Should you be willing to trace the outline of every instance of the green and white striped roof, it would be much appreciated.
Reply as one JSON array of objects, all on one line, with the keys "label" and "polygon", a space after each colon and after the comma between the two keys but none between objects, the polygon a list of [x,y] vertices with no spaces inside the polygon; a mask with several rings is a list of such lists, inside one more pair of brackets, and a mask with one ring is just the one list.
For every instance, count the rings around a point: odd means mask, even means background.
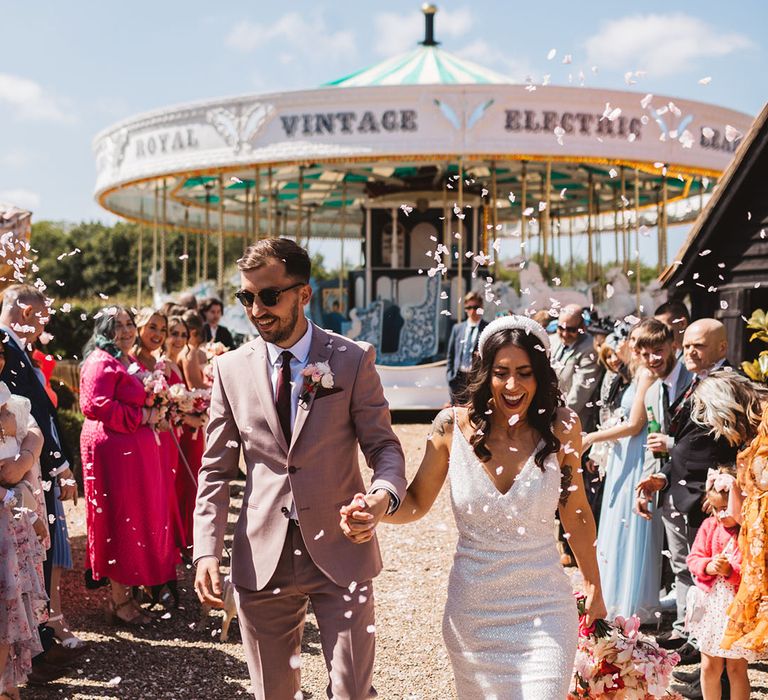
[{"label": "green and white striped roof", "polygon": [[434,46],[422,46],[416,49],[399,55],[326,84],[331,87],[357,87],[403,85],[449,84],[508,84],[513,82],[510,78],[470,61],[459,58]]}]

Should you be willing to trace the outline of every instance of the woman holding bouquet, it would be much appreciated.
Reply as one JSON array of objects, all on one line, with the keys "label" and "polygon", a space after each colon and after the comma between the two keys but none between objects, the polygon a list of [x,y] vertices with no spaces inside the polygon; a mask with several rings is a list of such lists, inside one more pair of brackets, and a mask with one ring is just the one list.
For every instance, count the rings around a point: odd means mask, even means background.
[{"label": "woman holding bouquet", "polygon": [[200,347],[203,343],[203,323],[198,313],[190,311],[184,314],[183,319],[188,329],[189,335],[188,345],[179,353],[179,362],[182,368],[188,387],[192,389],[201,389],[210,388],[211,382],[206,375],[205,370],[207,359],[206,354]]},{"label": "woman holding bouquet", "polygon": [[106,619],[113,623],[132,625],[146,624],[151,620],[131,597],[131,586],[161,584],[175,577],[175,566],[178,556],[174,543],[172,525],[168,505],[170,498],[167,479],[158,477],[163,474],[158,445],[152,430],[159,419],[158,410],[147,406],[145,388],[137,373],[139,369],[130,354],[138,333],[129,309],[117,306],[104,309],[96,322],[93,334],[85,347],[80,384],[80,405],[85,418],[81,436],[88,537],[88,555],[95,579],[108,577],[112,585],[112,594],[105,611]]},{"label": "woman holding bouquet", "polygon": [[[435,420],[420,468],[398,510],[384,521],[407,524],[427,514],[449,473],[452,505],[459,536],[449,583],[442,630],[453,668],[458,698],[529,698],[539,700],[562,700],[568,693],[577,645],[579,623],[571,583],[562,569],[552,529],[557,510],[585,581],[587,624],[606,615],[594,547],[595,525],[580,475],[581,427],[577,415],[562,406],[557,378],[550,362],[549,337],[540,325],[525,316],[508,316],[492,321],[480,335],[468,406],[443,410]],[[373,536],[365,525],[372,516],[359,510],[365,497],[358,494],[351,505],[342,508],[342,528],[353,541],[364,542]]]}]

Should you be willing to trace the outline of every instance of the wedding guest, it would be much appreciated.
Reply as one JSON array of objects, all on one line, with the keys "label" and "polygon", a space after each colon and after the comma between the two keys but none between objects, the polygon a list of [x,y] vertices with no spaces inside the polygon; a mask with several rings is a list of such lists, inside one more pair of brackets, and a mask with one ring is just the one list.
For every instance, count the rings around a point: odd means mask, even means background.
[{"label": "wedding guest", "polygon": [[[181,528],[181,546],[183,554],[187,557],[192,546],[192,525],[197,488],[197,478],[201,463],[205,442],[202,432],[203,419],[195,416],[184,415],[183,424],[179,426],[176,433],[178,438],[181,455],[175,475],[175,492]],[[181,316],[171,316],[168,321],[168,336],[165,347],[165,357],[169,365],[171,376],[170,384],[185,383],[183,373],[179,365],[179,356],[187,345],[189,337],[189,332],[186,324]]]},{"label": "wedding guest", "polygon": [[172,523],[168,506],[171,498],[167,480],[158,478],[162,472],[159,447],[152,430],[159,418],[158,409],[145,407],[146,393],[142,381],[136,376],[134,359],[130,354],[136,340],[137,330],[133,316],[127,308],[116,306],[104,310],[96,322],[93,334],[83,352],[85,359],[81,369],[80,404],[85,417],[81,437],[81,449],[84,477],[89,558],[95,579],[110,578],[112,594],[105,609],[106,621],[115,624],[140,625],[149,623],[150,619],[131,595],[131,586],[161,585],[174,578],[177,550],[174,545]]},{"label": "wedding guest", "polygon": [[654,404],[662,416],[660,432],[648,434],[647,447],[650,455],[646,463],[644,479],[638,484],[638,512],[647,515],[647,507],[654,493],[661,491],[660,502],[672,569],[674,573],[677,602],[677,616],[670,634],[661,635],[657,640],[664,648],[676,649],[689,664],[699,660],[694,647],[688,643],[684,628],[685,607],[688,590],[693,583],[686,559],[703,518],[701,508],[707,471],[714,464],[730,463],[735,460],[738,445],[714,436],[710,426],[701,426],[691,419],[691,397],[701,379],[726,363],[727,341],[724,325],[715,319],[699,319],[685,330],[683,345],[685,370],[690,373],[687,389],[676,397],[685,381],[682,368],[677,381],[673,382],[670,374],[664,381],[668,398],[663,394],[664,386],[657,387],[659,400]]},{"label": "wedding guest", "polygon": [[[48,305],[45,296],[34,285],[16,284],[5,289],[0,314],[0,345],[4,350],[5,363],[0,373],[0,379],[6,383],[13,394],[30,399],[32,415],[44,436],[44,444],[40,459],[42,478],[45,483],[60,486],[60,500],[74,499],[77,487],[70,466],[69,452],[61,437],[56,410],[44,388],[44,377],[34,366],[28,353],[42,333],[49,317]],[[39,631],[44,653],[35,657],[30,680],[42,685],[65,674],[67,669],[82,655],[84,649],[69,649],[56,643],[53,629],[43,624]],[[17,483],[30,467],[26,454],[23,459],[3,465],[3,480],[8,483]],[[50,523],[51,550],[44,563],[45,590],[50,597],[52,565],[56,555],[56,541],[54,523]],[[44,489],[46,511],[55,513],[55,488]]]},{"label": "wedding guest", "polygon": [[721,645],[728,620],[727,612],[739,587],[742,555],[738,545],[739,525],[729,510],[729,492],[737,487],[734,468],[720,465],[716,470],[709,470],[706,483],[706,506],[710,516],[701,524],[687,559],[687,564],[695,579],[695,585],[689,592],[686,615],[688,632],[697,642],[702,656],[700,682],[704,700],[718,700],[721,696],[721,677],[725,669],[729,678],[731,700],[750,700],[750,685],[748,674],[748,657],[738,651],[723,649]]},{"label": "wedding guest", "polygon": [[[630,335],[642,361],[633,373],[632,381],[623,394],[618,412],[614,417],[613,425],[586,435],[583,441],[585,447],[604,441],[615,441],[607,463],[600,525],[598,529],[597,550],[604,596],[609,617],[637,615],[643,623],[655,622],[659,607],[663,527],[659,516],[644,521],[634,517],[635,488],[642,478],[644,465],[647,418],[646,408],[648,391],[662,372],[668,372],[670,364],[675,363],[671,330],[655,319],[646,319],[633,328]],[[624,343],[622,350],[625,359],[629,362],[629,345]]]},{"label": "wedding guest", "polygon": [[453,326],[447,346],[447,358],[446,375],[452,404],[458,405],[465,401],[472,365],[480,335],[488,323],[483,317],[483,298],[481,294],[471,290],[464,296],[464,310],[466,314],[466,320]]},{"label": "wedding guest", "polygon": [[691,321],[690,313],[687,307],[682,301],[676,300],[671,300],[664,303],[657,307],[654,313],[654,317],[669,326],[673,332],[674,336],[674,341],[678,357],[682,356],[682,347],[684,334]]},{"label": "wedding guest", "polygon": [[188,292],[179,294],[177,304],[187,310],[198,311],[198,302],[196,297],[194,293]]},{"label": "wedding guest", "polygon": [[161,355],[167,334],[167,319],[165,315],[151,308],[145,307],[139,311],[135,318],[136,327],[138,331],[134,351],[135,358],[142,366],[143,370],[153,371]]},{"label": "wedding guest", "polygon": [[203,301],[200,305],[200,313],[205,321],[203,329],[203,342],[217,342],[221,343],[228,349],[234,349],[234,342],[230,331],[220,323],[222,318],[224,309],[222,301],[214,296]]},{"label": "wedding guest", "polygon": [[210,388],[211,380],[206,376],[205,371],[207,360],[206,354],[200,347],[203,343],[203,323],[198,313],[189,310],[182,317],[189,333],[188,344],[179,352],[178,361],[182,369],[188,388]]}]

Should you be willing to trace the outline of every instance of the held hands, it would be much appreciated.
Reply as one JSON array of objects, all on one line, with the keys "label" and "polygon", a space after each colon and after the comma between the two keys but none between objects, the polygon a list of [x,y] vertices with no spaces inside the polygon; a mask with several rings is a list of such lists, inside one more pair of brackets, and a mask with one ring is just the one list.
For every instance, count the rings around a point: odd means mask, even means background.
[{"label": "held hands", "polygon": [[211,607],[220,609],[224,607],[222,596],[222,590],[221,578],[218,559],[210,555],[199,560],[197,564],[194,588],[201,603]]},{"label": "held hands", "polygon": [[706,573],[713,576],[718,575],[726,578],[731,575],[733,570],[726,556],[721,554],[711,559],[704,569]]},{"label": "held hands", "polygon": [[389,501],[389,494],[383,490],[372,494],[356,494],[350,503],[340,509],[340,526],[345,536],[353,542],[358,544],[366,542],[372,539],[377,525],[386,513]]}]

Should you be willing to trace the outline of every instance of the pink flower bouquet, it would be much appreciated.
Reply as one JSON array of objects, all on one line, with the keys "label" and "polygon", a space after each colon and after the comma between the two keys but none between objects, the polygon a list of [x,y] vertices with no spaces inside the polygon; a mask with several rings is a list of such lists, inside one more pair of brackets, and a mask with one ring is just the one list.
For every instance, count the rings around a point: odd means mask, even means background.
[{"label": "pink flower bouquet", "polygon": [[667,691],[672,670],[679,661],[679,655],[660,648],[653,639],[639,632],[640,623],[636,615],[628,618],[617,616],[613,623],[598,621],[589,626],[586,625],[586,597],[578,594],[577,599],[580,618],[578,647],[575,661],[573,685],[567,699],[612,700],[672,700],[681,697],[677,694]]}]

